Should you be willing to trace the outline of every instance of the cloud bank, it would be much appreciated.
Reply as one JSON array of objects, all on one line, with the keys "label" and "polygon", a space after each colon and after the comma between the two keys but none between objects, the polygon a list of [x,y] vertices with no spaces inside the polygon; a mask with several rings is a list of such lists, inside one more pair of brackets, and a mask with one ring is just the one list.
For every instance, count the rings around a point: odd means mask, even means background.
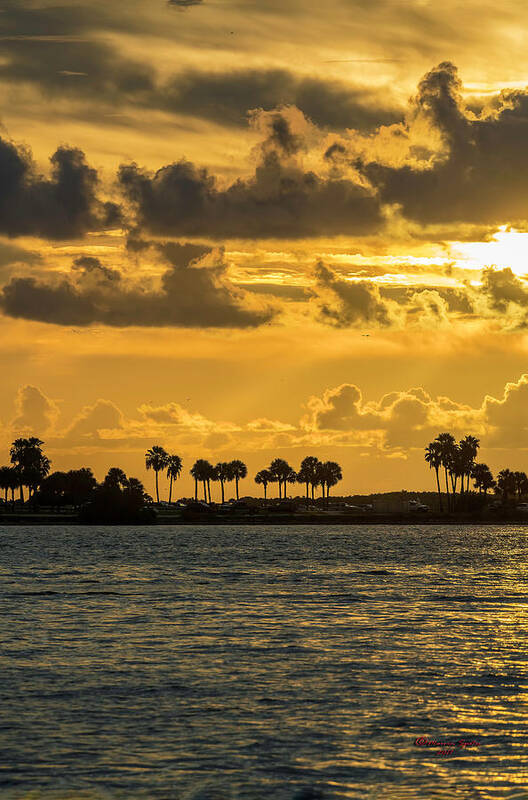
[{"label": "cloud bank", "polygon": [[68,276],[45,280],[31,277],[14,278],[4,287],[0,296],[0,305],[5,315],[68,326],[84,326],[96,323],[118,327],[155,327],[174,326],[189,327],[248,328],[255,327],[271,320],[275,312],[271,306],[232,284],[227,274],[227,267],[222,252],[203,245],[169,243],[158,245],[158,249],[171,266],[163,273],[159,289],[145,289],[139,285],[126,283],[119,271],[104,266],[96,257],[82,257],[75,260]]}]

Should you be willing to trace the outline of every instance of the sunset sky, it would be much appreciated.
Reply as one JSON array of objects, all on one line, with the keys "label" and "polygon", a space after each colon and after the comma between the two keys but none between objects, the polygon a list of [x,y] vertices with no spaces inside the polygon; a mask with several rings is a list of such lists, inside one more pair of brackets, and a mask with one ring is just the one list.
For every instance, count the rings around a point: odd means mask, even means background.
[{"label": "sunset sky", "polygon": [[[525,41],[528,6],[519,0],[498,3],[415,0],[133,0],[71,0],[63,6],[42,0],[0,0],[0,90],[2,98],[0,153],[0,460],[8,461],[8,444],[18,435],[39,434],[56,470],[91,465],[99,479],[114,465],[154,486],[144,467],[144,451],[156,443],[185,459],[179,495],[193,491],[188,471],[196,459],[246,461],[251,477],[277,455],[297,466],[306,454],[339,461],[345,476],[338,493],[435,488],[423,457],[423,446],[443,430],[481,438],[480,458],[494,470],[528,468],[528,52]],[[242,493],[260,491],[248,479]]]}]

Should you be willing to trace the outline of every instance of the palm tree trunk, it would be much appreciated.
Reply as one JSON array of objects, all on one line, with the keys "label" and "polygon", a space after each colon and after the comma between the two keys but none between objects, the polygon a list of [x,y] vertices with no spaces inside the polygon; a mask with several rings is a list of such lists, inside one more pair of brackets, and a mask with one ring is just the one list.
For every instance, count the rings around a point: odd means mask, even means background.
[{"label": "palm tree trunk", "polygon": [[448,482],[448,476],[447,467],[444,467],[445,475],[446,492],[447,498],[447,504],[448,510],[450,510],[451,502],[451,501]]},{"label": "palm tree trunk", "polygon": [[205,478],[203,481],[204,498],[204,502],[207,503],[207,486]]},{"label": "palm tree trunk", "polygon": [[239,479],[237,475],[235,479],[236,487],[236,496],[237,502],[239,499]]},{"label": "palm tree trunk", "polygon": [[24,497],[23,486],[24,485],[20,484],[20,499],[22,504],[24,504],[25,500]]},{"label": "palm tree trunk", "polygon": [[196,477],[195,479],[195,502],[197,502],[198,498],[198,481]]},{"label": "palm tree trunk", "polygon": [[157,502],[159,505],[159,494],[158,475],[158,470],[156,470],[155,473],[155,484],[156,492]]},{"label": "palm tree trunk", "polygon": [[171,504],[172,494],[172,486],[173,480],[171,475],[170,479],[169,496],[169,505]]},{"label": "palm tree trunk", "polygon": [[207,479],[208,495],[209,499],[208,502],[211,503],[211,494],[210,479]]},{"label": "palm tree trunk", "polygon": [[264,494],[264,499],[267,499],[267,484],[265,483],[263,484]]},{"label": "palm tree trunk", "polygon": [[436,477],[438,494],[439,496],[439,502],[440,512],[443,513],[443,509],[441,493],[441,489],[439,479],[439,475],[438,468],[435,468]]},{"label": "palm tree trunk", "polygon": [[222,503],[223,505],[225,501],[224,492],[224,481],[222,480],[220,480],[221,486],[221,493],[222,499]]}]

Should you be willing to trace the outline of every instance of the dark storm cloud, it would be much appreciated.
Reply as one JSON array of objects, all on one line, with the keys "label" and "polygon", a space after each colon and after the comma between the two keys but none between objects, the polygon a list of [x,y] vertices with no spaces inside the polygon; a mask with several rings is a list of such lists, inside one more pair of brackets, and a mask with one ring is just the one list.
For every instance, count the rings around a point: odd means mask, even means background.
[{"label": "dark storm cloud", "polygon": [[246,180],[239,179],[225,189],[220,189],[214,176],[190,162],[180,161],[164,167],[153,174],[141,169],[135,164],[121,166],[118,179],[125,194],[136,210],[138,226],[154,234],[221,237],[291,237],[363,233],[375,230],[382,223],[378,201],[364,186],[344,178],[323,178],[310,171],[306,172],[293,156],[302,145],[289,119],[292,110],[263,115],[267,136],[260,148],[260,156],[253,176]]},{"label": "dark storm cloud", "polygon": [[241,70],[230,72],[211,72],[187,71],[173,77],[158,92],[158,104],[168,110],[206,118],[225,125],[245,125],[248,110],[256,108],[271,109],[281,105],[294,105],[319,126],[337,129],[351,128],[366,129],[382,124],[391,124],[401,118],[401,113],[378,94],[366,89],[360,89],[335,81],[327,81],[316,78],[302,78],[287,70],[277,69],[273,70]]},{"label": "dark storm cloud", "polygon": [[51,158],[51,178],[46,178],[38,173],[28,151],[0,137],[0,232],[9,236],[34,235],[52,239],[62,239],[82,236],[86,231],[117,223],[120,217],[118,208],[112,203],[103,204],[97,199],[98,181],[97,172],[86,164],[84,154],[78,149],[60,147]]},{"label": "dark storm cloud", "polygon": [[526,143],[528,136],[528,94],[524,92],[503,92],[500,98],[498,111],[491,109],[487,116],[477,118],[465,109],[460,93],[461,84],[454,64],[444,62],[425,76],[419,86],[416,107],[442,135],[447,152],[422,170],[414,166],[392,167],[370,162],[365,168],[368,176],[379,189],[382,201],[401,205],[404,215],[425,224],[457,222],[498,224],[503,221],[513,221],[528,218],[528,150]]},{"label": "dark storm cloud", "polygon": [[84,326],[97,323],[118,327],[142,326],[147,327],[163,327],[170,326],[187,327],[252,328],[268,322],[274,315],[273,310],[236,287],[229,281],[226,265],[220,252],[213,252],[211,248],[195,245],[180,245],[172,243],[165,247],[164,254],[171,267],[162,276],[159,290],[148,291],[139,286],[125,286],[118,272],[102,265],[98,260],[91,257],[77,259],[69,276],[59,280],[37,280],[31,277],[12,279],[3,289],[0,299],[0,305],[5,315],[62,325]]},{"label": "dark storm cloud", "polygon": [[381,296],[378,286],[368,281],[352,282],[344,279],[320,261],[316,266],[314,274],[315,283],[311,291],[313,304],[315,308],[317,317],[324,323],[341,328],[354,326],[358,324],[370,324],[378,326],[387,326],[391,324],[391,316],[388,305]]},{"label": "dark storm cloud", "polygon": [[516,277],[510,268],[499,270],[490,268],[483,271],[482,276],[482,292],[486,294],[493,309],[502,312],[506,312],[510,303],[516,304],[526,309],[528,306],[528,290],[525,282]]},{"label": "dark storm cloud", "polygon": [[[157,93],[154,72],[150,66],[122,56],[115,49],[101,42],[86,40],[73,41],[68,39],[51,42],[44,39],[24,39],[2,42],[6,57],[0,65],[0,81],[32,84],[47,94],[58,97],[66,96],[80,103],[88,99],[101,103],[123,105],[134,103],[149,107],[155,104]],[[91,112],[85,108],[81,110],[84,116],[90,116]]]},{"label": "dark storm cloud", "polygon": [[[353,128],[368,129],[381,124],[390,124],[401,118],[401,113],[374,92],[316,78],[301,78],[286,70],[252,70],[228,72],[206,72],[190,70],[177,74],[165,81],[159,81],[151,65],[126,57],[104,42],[63,37],[44,38],[36,37],[22,37],[3,40],[3,50],[7,57],[0,66],[0,80],[33,84],[53,96],[66,96],[79,103],[86,99],[124,107],[132,105],[207,119],[223,125],[246,126],[248,110],[256,108],[272,109],[280,105],[296,105],[318,125],[335,129]],[[78,113],[87,115],[87,109],[80,108]]]},{"label": "dark storm cloud", "polygon": [[110,30],[142,31],[142,26],[136,15],[123,13],[124,5],[120,5],[117,14],[115,4],[109,3],[100,4],[76,2],[65,4],[40,3],[30,0],[2,0],[0,19],[0,39],[37,38],[83,37],[95,31]]},{"label": "dark storm cloud", "polygon": [[204,0],[168,0],[168,5],[179,8],[188,8],[194,6],[198,6],[202,4]]},{"label": "dark storm cloud", "polygon": [[[18,2],[2,3],[0,18],[0,37],[4,57],[0,66],[0,81],[28,83],[53,96],[67,96],[78,103],[77,113],[86,118],[92,114],[83,104],[86,100],[122,106],[133,105],[212,120],[223,125],[245,125],[248,110],[256,108],[270,109],[280,105],[295,105],[320,126],[341,129],[348,127],[364,129],[396,121],[402,114],[379,93],[330,80],[301,77],[285,69],[239,70],[222,72],[187,70],[162,81],[158,79],[149,59],[139,61],[126,56],[100,38],[99,33],[107,31],[142,33],[141,18],[134,14],[116,13],[110,6],[90,6],[84,5],[39,7]],[[180,10],[203,4],[201,0],[176,0],[168,5]]]}]

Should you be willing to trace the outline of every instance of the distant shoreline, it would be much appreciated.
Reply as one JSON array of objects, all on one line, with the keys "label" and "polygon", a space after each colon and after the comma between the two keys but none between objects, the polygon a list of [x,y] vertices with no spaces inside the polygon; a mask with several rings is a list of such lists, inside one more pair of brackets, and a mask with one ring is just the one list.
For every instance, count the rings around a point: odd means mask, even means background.
[{"label": "distant shoreline", "polygon": [[488,526],[510,524],[524,527],[528,525],[528,515],[497,513],[480,516],[466,513],[454,514],[364,514],[360,515],[334,514],[222,514],[159,515],[157,519],[150,522],[114,522],[102,521],[81,522],[76,515],[46,514],[8,514],[0,516],[0,526],[36,526],[59,527],[69,526],[92,527],[97,525],[115,527],[220,526],[273,526],[280,525],[303,526],[378,526],[382,525],[403,526],[444,526],[463,525],[467,526],[482,525]]}]

